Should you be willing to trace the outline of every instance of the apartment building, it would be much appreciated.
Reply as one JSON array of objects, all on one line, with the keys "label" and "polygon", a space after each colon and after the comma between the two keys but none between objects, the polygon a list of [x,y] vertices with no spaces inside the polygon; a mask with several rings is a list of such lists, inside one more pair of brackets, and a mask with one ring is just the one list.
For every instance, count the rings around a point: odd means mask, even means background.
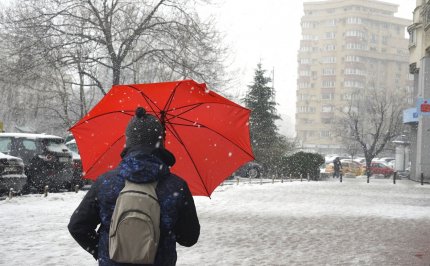
[{"label": "apartment building", "polygon": [[[338,153],[346,151],[334,135],[331,124],[337,112],[343,107],[348,105],[355,95],[370,87],[397,90],[413,91],[413,75],[409,74],[409,60],[408,41],[406,37],[406,27],[411,24],[410,20],[393,16],[399,10],[397,5],[374,0],[326,0],[328,1],[304,2],[304,15],[301,21],[302,37],[298,54],[298,68],[296,114],[296,132],[303,150],[324,153]],[[406,101],[413,102],[412,97]]]}]

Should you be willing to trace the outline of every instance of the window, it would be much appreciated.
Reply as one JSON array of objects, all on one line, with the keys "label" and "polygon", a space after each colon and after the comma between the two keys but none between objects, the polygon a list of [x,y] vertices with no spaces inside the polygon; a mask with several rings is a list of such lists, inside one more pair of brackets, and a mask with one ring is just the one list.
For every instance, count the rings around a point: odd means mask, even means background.
[{"label": "window", "polygon": [[345,34],[346,37],[364,37],[365,35],[366,34],[362,31],[356,30],[348,30],[350,31],[346,31]]},{"label": "window", "polygon": [[303,35],[303,40],[318,40],[318,36],[314,35]]},{"label": "window", "polygon": [[409,46],[413,46],[417,45],[417,41],[416,30],[414,29],[410,29],[409,31],[408,29],[409,37]]},{"label": "window", "polygon": [[358,43],[347,43],[346,45],[346,49],[353,50],[366,50],[368,49],[366,44]]},{"label": "window", "polygon": [[313,124],[314,122],[314,120],[305,118],[301,119],[302,123],[305,124]]},{"label": "window", "polygon": [[300,60],[300,64],[310,64],[311,62],[312,61],[308,58],[303,58],[301,59]]},{"label": "window", "polygon": [[325,46],[324,49],[326,51],[332,51],[336,50],[336,45],[332,44],[329,44]]},{"label": "window", "polygon": [[331,88],[335,87],[335,81],[323,81],[322,83],[322,87],[325,88]]},{"label": "window", "polygon": [[405,92],[412,93],[414,91],[414,87],[412,86],[406,86],[405,90],[407,91]]},{"label": "window", "polygon": [[309,52],[313,50],[312,47],[308,46],[301,46],[300,49],[300,51],[305,52]]},{"label": "window", "polygon": [[325,39],[335,39],[336,35],[336,33],[334,32],[326,32],[325,37]]},{"label": "window", "polygon": [[388,37],[386,36],[382,36],[382,44],[386,45],[388,42]]},{"label": "window", "polygon": [[344,87],[349,88],[364,88],[364,84],[363,83],[359,81],[349,80],[345,80],[344,85]]},{"label": "window", "polygon": [[332,120],[331,118],[321,118],[321,123],[324,124],[330,124]]},{"label": "window", "polygon": [[344,70],[344,74],[347,75],[353,75],[366,76],[365,71],[364,71],[360,69],[351,68],[347,68]]},{"label": "window", "polygon": [[298,87],[301,89],[311,88],[311,84],[307,82],[300,82],[299,84],[298,82]]},{"label": "window", "polygon": [[316,108],[311,106],[299,106],[297,111],[299,112],[297,113],[314,113],[316,110]]},{"label": "window", "polygon": [[328,63],[326,64],[331,63],[336,63],[336,57],[322,57],[322,63]]},{"label": "window", "polygon": [[427,0],[426,6],[425,4],[423,14],[424,22],[424,26],[426,30],[427,28],[430,24],[430,6]]},{"label": "window", "polygon": [[11,142],[12,142],[11,138],[2,137],[1,139],[0,137],[0,152],[5,153],[6,153],[6,154],[10,152],[11,146]]},{"label": "window", "polygon": [[348,55],[347,57],[346,55],[346,60],[344,61],[349,62],[360,62],[361,60],[359,56],[354,56]]},{"label": "window", "polygon": [[35,140],[30,139],[26,139],[22,141],[22,143],[25,149],[27,150],[36,151],[36,145]]},{"label": "window", "polygon": [[329,19],[326,23],[327,26],[332,27],[336,26],[336,20],[334,19],[330,20]]},{"label": "window", "polygon": [[297,96],[298,100],[305,100],[309,99],[309,95],[307,94],[299,93]]},{"label": "window", "polygon": [[331,112],[333,111],[333,107],[330,105],[323,105],[322,108],[322,112],[325,113]]},{"label": "window", "polygon": [[302,28],[312,28],[314,27],[314,23],[309,21],[306,21],[302,23]]},{"label": "window", "polygon": [[310,71],[307,71],[303,70],[299,72],[299,75],[302,76],[310,76],[311,75]]},{"label": "window", "polygon": [[320,131],[320,137],[330,137],[331,136],[331,132],[326,130],[322,130],[324,131]]},{"label": "window", "polygon": [[351,100],[352,99],[352,95],[347,93],[348,94],[342,94],[341,97],[342,100]]},{"label": "window", "polygon": [[347,18],[347,24],[362,24],[362,19],[357,17],[351,17]]},{"label": "window", "polygon": [[326,68],[322,70],[323,77],[324,76],[329,76],[334,75],[336,74],[335,69],[331,68]]},{"label": "window", "polygon": [[333,100],[334,98],[334,93],[321,93],[321,99],[324,100]]}]

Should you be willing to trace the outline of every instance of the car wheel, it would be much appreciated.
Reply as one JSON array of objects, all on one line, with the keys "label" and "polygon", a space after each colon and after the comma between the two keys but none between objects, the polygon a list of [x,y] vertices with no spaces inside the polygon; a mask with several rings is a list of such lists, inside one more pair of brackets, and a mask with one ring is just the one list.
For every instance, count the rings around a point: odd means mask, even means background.
[{"label": "car wheel", "polygon": [[247,172],[247,176],[250,178],[258,178],[260,175],[260,173],[258,169],[256,168],[250,168]]}]

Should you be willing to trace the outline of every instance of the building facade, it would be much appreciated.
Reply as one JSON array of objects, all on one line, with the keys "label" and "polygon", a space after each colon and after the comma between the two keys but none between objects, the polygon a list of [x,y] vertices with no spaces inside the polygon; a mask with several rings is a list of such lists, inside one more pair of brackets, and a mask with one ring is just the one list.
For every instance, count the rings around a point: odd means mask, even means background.
[{"label": "building facade", "polygon": [[[411,24],[410,20],[393,16],[399,10],[397,5],[374,0],[326,0],[328,1],[304,2],[304,15],[301,21],[302,37],[298,54],[298,68],[296,114],[296,132],[304,150],[327,154],[345,152],[343,145],[337,140],[332,129],[332,124],[337,112],[350,103],[354,96],[369,87],[378,88],[410,91],[412,96],[413,86],[413,75],[409,74],[409,62],[408,41],[405,36],[407,26]],[[406,101],[413,103],[412,97]]]},{"label": "building facade", "polygon": [[415,79],[414,85],[415,107],[405,110],[403,119],[404,123],[410,126],[410,148],[411,152],[410,156],[411,160],[410,175],[412,179],[419,181],[423,178],[427,181],[430,180],[430,113],[420,106],[430,99],[430,8],[430,0],[417,0],[413,16],[413,22],[408,28],[409,35],[410,69],[410,73],[414,75]]}]

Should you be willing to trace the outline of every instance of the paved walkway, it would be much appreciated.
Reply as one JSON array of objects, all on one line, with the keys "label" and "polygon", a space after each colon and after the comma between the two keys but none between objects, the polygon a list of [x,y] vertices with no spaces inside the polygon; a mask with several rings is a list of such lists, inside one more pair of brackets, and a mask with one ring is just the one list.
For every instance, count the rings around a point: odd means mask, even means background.
[{"label": "paved walkway", "polygon": [[421,186],[415,182],[400,180],[394,186],[391,180],[371,180],[368,185],[364,178],[345,178],[342,184],[337,180],[318,182],[295,182],[252,184],[243,182],[238,185],[222,186],[214,193],[211,200],[196,197],[202,227],[201,239],[197,245],[191,249],[179,248],[178,265],[360,265],[397,266],[430,265],[430,186]]}]

